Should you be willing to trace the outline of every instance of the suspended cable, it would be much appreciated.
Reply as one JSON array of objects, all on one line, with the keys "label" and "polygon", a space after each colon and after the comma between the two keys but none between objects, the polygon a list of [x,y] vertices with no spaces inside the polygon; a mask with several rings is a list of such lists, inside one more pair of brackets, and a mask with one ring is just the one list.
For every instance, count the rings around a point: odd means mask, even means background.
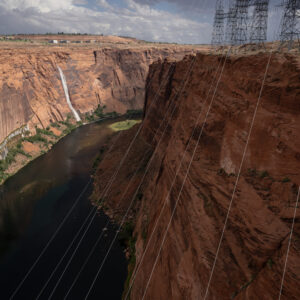
[{"label": "suspended cable", "polygon": [[[137,274],[141,266],[146,253],[150,245],[153,236],[163,212],[165,207],[167,203],[167,200],[170,195],[172,189],[182,165],[189,145],[191,141],[191,140],[195,133],[196,127],[194,127],[194,128],[188,142],[183,155],[180,162],[179,166],[176,171],[175,175],[168,193],[166,198],[160,211],[160,213],[157,219],[146,246],[139,263],[132,275],[131,283],[130,284],[127,292],[124,299],[125,300],[127,299],[129,295]],[[221,65],[222,59],[220,59],[215,75],[212,81],[206,98],[204,102],[203,107],[205,106],[214,82],[218,73],[219,69]]]},{"label": "suspended cable", "polygon": [[292,239],[294,229],[296,214],[298,206],[300,190],[300,186],[299,185],[298,192],[295,206],[293,220],[290,234],[288,244],[286,256],[283,273],[281,283],[280,291],[279,296],[279,300],[281,299],[281,297],[283,289],[284,282],[286,271],[287,264],[288,260],[290,247]]},{"label": "suspended cable", "polygon": [[[113,175],[110,179],[102,194],[101,200],[102,198],[102,201],[98,204],[101,205],[103,201],[103,200],[107,195],[107,194],[111,187],[113,182],[114,181],[124,162],[129,153],[129,152],[133,145],[144,124],[144,122],[142,122],[142,123],[139,127],[136,133],[119,164]],[[76,253],[91,225],[93,221],[96,216],[97,211],[97,207],[95,207],[91,218],[89,223],[86,228],[75,249],[72,254],[72,255],[63,271],[51,293],[49,299],[53,296],[59,284]],[[146,113],[144,121],[149,114],[153,105],[156,101],[152,102],[154,103],[151,103]],[[162,85],[161,85],[158,92],[157,91],[156,96],[160,91]],[[54,273],[50,275],[53,277]]]},{"label": "suspended cable", "polygon": [[[88,298],[100,273],[107,258],[117,237],[118,233],[122,227],[126,219],[128,212],[129,212],[134,200],[137,195],[137,193],[143,181],[150,166],[155,153],[154,152],[150,160],[147,165],[146,170],[138,187],[136,191],[131,200],[130,204],[127,209],[120,223],[119,227],[111,244],[97,272],[91,285],[85,298],[86,299]],[[187,79],[188,79],[193,67],[195,59],[195,57],[194,56],[193,62],[190,67],[185,80],[184,81],[183,89],[182,87],[178,95],[178,90],[175,97],[173,98],[179,97],[179,96],[184,89],[187,83]],[[163,137],[168,126],[169,122],[168,122],[160,138],[159,143],[156,148],[156,150],[162,140],[162,136]],[[169,116],[169,120],[171,119],[176,108],[175,103],[170,118]],[[125,191],[121,199],[124,197],[127,191]],[[129,182],[127,189],[128,191],[129,186],[131,182]],[[135,174],[137,173],[138,169],[137,170]],[[165,116],[167,115],[166,113]]]},{"label": "suspended cable", "polygon": [[262,93],[266,78],[271,60],[272,52],[270,52],[267,63],[262,83],[258,98],[252,119],[249,131],[243,153],[242,158],[239,169],[234,187],[229,205],[226,216],[224,226],[222,232],[217,249],[214,261],[206,289],[205,294],[203,299],[205,300],[207,298],[211,282],[214,272],[215,267],[218,257],[220,249],[223,239],[224,235],[227,225],[232,205],[235,194],[239,180],[242,169],[246,154],[251,135],[255,120],[256,116],[260,103]]},{"label": "suspended cable", "polygon": [[[143,294],[142,300],[145,298],[148,288],[150,283],[161,252],[166,239],[166,237],[172,221],[174,217],[177,206],[183,189],[185,183],[192,163],[199,143],[209,114],[219,85],[229,53],[231,49],[231,48],[227,51],[223,66],[222,67],[220,75],[216,84],[216,86],[210,103],[207,111],[205,117],[203,124],[202,124],[200,133],[199,133],[197,141],[193,152],[184,178],[178,195],[169,221],[166,229],[164,233],[160,247],[152,268],[151,272],[146,284],[145,290]],[[200,118],[200,114],[199,114],[197,119],[196,126],[197,126]]]}]

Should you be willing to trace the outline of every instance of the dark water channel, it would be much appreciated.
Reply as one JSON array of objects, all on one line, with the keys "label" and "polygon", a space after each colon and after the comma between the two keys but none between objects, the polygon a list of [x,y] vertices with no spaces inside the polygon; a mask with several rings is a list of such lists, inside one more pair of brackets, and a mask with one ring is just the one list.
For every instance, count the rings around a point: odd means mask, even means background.
[{"label": "dark water channel", "polygon": [[[84,126],[76,130],[56,144],[51,151],[32,162],[11,178],[0,188],[0,291],[0,299],[9,299],[60,225],[62,221],[86,186],[86,190],[81,196],[73,211],[20,288],[13,299],[35,299],[42,289],[56,266],[92,208],[89,198],[92,189],[91,184],[87,185],[90,181],[93,162],[100,149],[114,133],[106,126],[112,122],[105,121]],[[123,287],[127,272],[127,263],[122,249],[117,242],[113,248],[88,299],[121,299]],[[63,299],[73,282],[95,242],[101,233],[108,219],[103,213],[99,212],[61,281],[51,299]],[[67,299],[84,299],[104,256],[115,233],[116,228],[111,222],[91,258],[78,279]],[[76,242],[66,256],[52,278],[39,299],[48,299],[64,269],[75,249]]]}]

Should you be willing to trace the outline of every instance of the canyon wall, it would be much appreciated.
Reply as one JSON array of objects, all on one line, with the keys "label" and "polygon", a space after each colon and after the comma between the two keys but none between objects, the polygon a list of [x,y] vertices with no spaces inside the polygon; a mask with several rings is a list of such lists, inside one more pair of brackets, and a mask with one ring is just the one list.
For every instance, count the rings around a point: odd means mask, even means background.
[{"label": "canyon wall", "polygon": [[[116,138],[112,151],[106,153],[95,175],[95,200],[104,200],[107,212],[120,221],[132,201],[126,221],[134,225],[135,257],[129,271],[138,269],[137,276],[131,275],[132,288],[130,292],[130,300],[151,299],[203,299],[211,272],[215,256],[242,158],[243,153],[264,75],[269,55],[260,53],[252,56],[228,56],[217,90],[215,75],[220,73],[225,58],[217,55],[205,55],[189,56],[176,63],[168,61],[154,63],[150,68],[143,126],[138,137],[108,194],[104,198],[102,192],[135,134],[138,126]],[[292,55],[272,54],[270,64],[244,162],[211,283],[207,299],[278,299],[300,178],[300,59]],[[300,209],[296,215],[294,233],[290,248],[282,297],[287,300],[300,298],[299,282],[300,274]],[[144,299],[143,295],[171,216],[214,92],[215,96],[189,172]],[[191,72],[186,85],[182,87],[182,81],[189,70]],[[171,189],[175,176],[182,160],[182,165]],[[200,112],[199,124],[193,130]],[[146,178],[140,183],[146,170]],[[134,192],[141,183],[139,190]],[[194,66],[190,68],[194,59]]]},{"label": "canyon wall", "polygon": [[123,114],[128,109],[141,109],[144,103],[145,83],[149,65],[154,61],[169,56],[180,59],[183,55],[193,52],[193,48],[171,46],[167,48],[150,46],[146,47],[120,48],[103,48],[99,47],[94,49],[74,48],[55,48],[46,46],[34,48],[27,47],[19,48],[1,48],[0,69],[0,144],[11,132],[28,124],[30,130],[34,131],[34,126],[46,127],[52,122],[63,120],[71,113],[66,101],[58,70],[58,66],[63,70],[69,89],[71,101],[75,109],[82,114],[95,110],[98,105],[106,105],[106,111],[115,111]]}]

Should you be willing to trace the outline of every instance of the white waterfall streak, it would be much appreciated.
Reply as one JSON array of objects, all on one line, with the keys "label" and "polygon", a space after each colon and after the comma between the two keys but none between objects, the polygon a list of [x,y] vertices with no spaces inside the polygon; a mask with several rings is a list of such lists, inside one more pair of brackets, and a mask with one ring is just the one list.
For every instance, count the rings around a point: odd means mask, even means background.
[{"label": "white waterfall streak", "polygon": [[61,80],[63,87],[65,95],[68,105],[74,116],[77,122],[81,121],[81,119],[79,115],[76,111],[72,105],[71,101],[70,100],[68,88],[66,80],[63,72],[59,66],[57,66],[58,69],[60,74]]}]

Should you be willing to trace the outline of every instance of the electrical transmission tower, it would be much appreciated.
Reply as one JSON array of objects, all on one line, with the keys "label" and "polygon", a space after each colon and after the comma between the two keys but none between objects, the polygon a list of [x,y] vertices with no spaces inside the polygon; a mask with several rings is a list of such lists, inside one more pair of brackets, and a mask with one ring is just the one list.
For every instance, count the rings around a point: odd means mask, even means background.
[{"label": "electrical transmission tower", "polygon": [[300,0],[286,0],[285,4],[284,5],[284,12],[283,17],[281,23],[280,43],[280,47],[281,49],[283,45],[287,43],[288,47],[289,51],[291,49],[293,44],[296,39],[298,40],[299,48],[300,46],[300,40],[299,42],[300,34],[299,24],[300,20]]},{"label": "electrical transmission tower", "polygon": [[226,30],[226,42],[232,45],[241,45],[247,43],[248,39],[248,11],[250,4],[250,0],[230,0],[229,5],[229,10],[226,15],[227,19]]},{"label": "electrical transmission tower", "polygon": [[235,0],[230,0],[229,2],[229,6],[228,13],[225,15],[227,20],[226,24],[225,39],[226,43],[230,45],[233,45],[234,43],[234,35],[236,28],[236,9]]},{"label": "electrical transmission tower", "polygon": [[248,0],[236,0],[235,5],[234,11],[236,22],[232,38],[232,41],[234,45],[241,45],[247,43],[248,39],[248,9],[250,5],[250,1]]},{"label": "electrical transmission tower", "polygon": [[223,0],[217,0],[216,6],[216,10],[215,15],[213,28],[212,39],[211,44],[215,46],[219,46],[223,44],[224,42],[224,9]]},{"label": "electrical transmission tower", "polygon": [[265,43],[267,39],[267,30],[268,16],[269,0],[254,0],[253,4],[254,6],[254,10],[251,23],[250,34],[250,43],[253,44],[257,44],[258,47],[264,47],[265,49]]}]

